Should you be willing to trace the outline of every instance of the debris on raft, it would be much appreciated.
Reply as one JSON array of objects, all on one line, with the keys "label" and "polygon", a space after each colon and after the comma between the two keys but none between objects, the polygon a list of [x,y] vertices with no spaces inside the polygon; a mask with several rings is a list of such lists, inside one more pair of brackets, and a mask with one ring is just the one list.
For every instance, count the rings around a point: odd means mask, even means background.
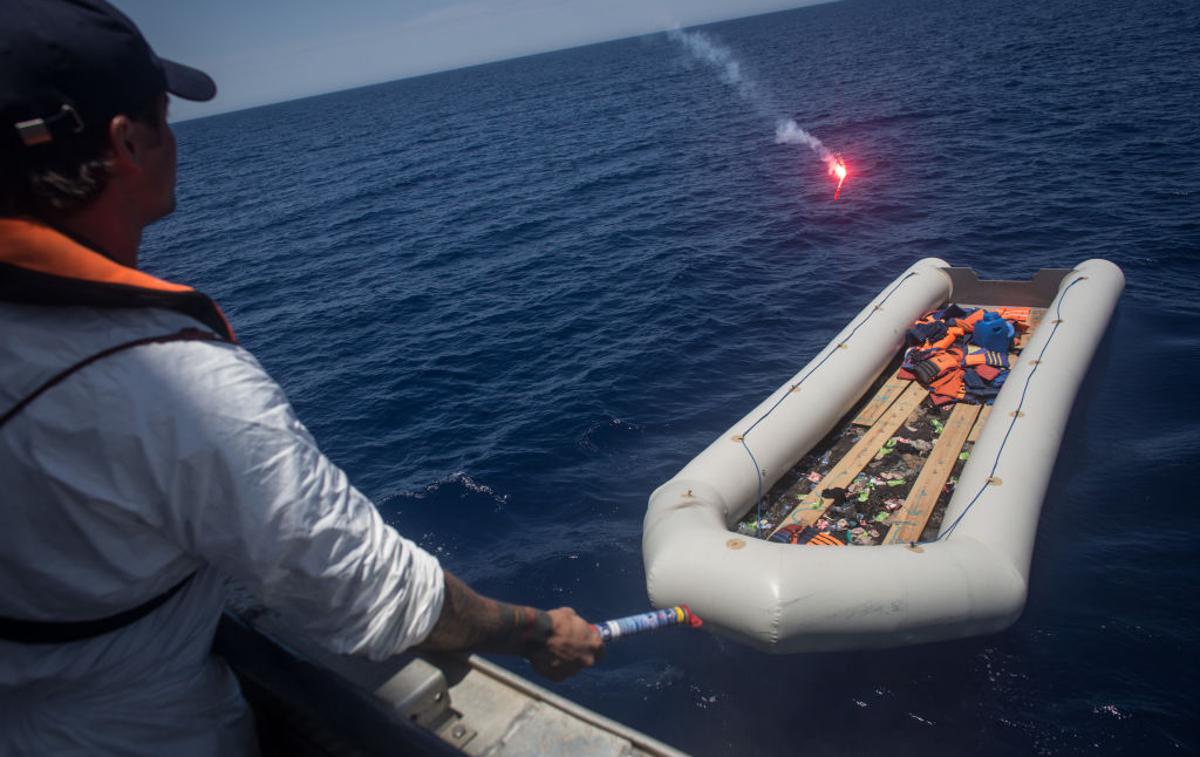
[{"label": "debris on raft", "polygon": [[[934,406],[926,399],[909,417],[896,435],[890,438],[866,467],[846,489],[822,490],[822,477],[857,443],[866,429],[852,424],[853,413],[785,475],[765,496],[758,529],[755,525],[756,512],[752,509],[739,524],[736,530],[743,535],[766,535],[788,514],[805,495],[817,492],[835,501],[813,527],[851,545],[879,545],[893,522],[893,514],[901,508],[950,413],[952,406]],[[973,443],[967,442],[959,457],[921,537],[921,541],[932,539],[936,534],[962,468],[969,456]]]}]

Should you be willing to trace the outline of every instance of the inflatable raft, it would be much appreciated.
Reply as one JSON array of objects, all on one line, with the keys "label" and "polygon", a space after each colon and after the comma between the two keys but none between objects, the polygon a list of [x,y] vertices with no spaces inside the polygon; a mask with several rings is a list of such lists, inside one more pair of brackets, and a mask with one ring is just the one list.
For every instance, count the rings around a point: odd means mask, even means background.
[{"label": "inflatable raft", "polygon": [[[1038,518],[1071,407],[1125,284],[1121,270],[1106,260],[1091,259],[1071,269],[1043,270],[1027,281],[981,281],[974,272],[929,257],[913,265],[880,293],[805,367],[730,428],[651,495],[644,525],[643,550],[649,596],[657,607],[687,603],[711,628],[764,650],[777,653],[899,646],[992,633],[1013,624],[1023,609]],[[909,328],[925,314],[949,304],[1030,309],[1029,329],[992,406],[956,403],[931,444],[899,510],[881,521],[890,523],[880,545],[836,547],[768,541],[769,532],[783,525],[753,520],[755,531],[735,530],[739,521],[760,507],[766,495],[836,430],[852,427],[853,446],[821,473],[810,473],[812,492],[796,498],[785,523],[829,525],[830,494],[863,484],[866,468],[888,452],[899,428],[927,401],[925,387],[894,374]],[[926,525],[939,495],[943,495],[937,528]]]}]

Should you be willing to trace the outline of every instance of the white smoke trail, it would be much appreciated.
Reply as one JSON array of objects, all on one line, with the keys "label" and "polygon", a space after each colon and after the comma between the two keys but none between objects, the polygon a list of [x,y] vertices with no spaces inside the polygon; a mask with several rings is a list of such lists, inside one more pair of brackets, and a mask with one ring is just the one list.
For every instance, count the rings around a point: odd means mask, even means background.
[{"label": "white smoke trail", "polygon": [[740,95],[756,105],[761,105],[761,100],[755,84],[743,75],[740,64],[735,58],[731,50],[717,43],[702,32],[686,32],[678,28],[673,28],[667,32],[669,38],[684,47],[697,59],[717,69],[721,80],[737,89]]},{"label": "white smoke trail", "polygon": [[804,144],[816,153],[821,160],[832,169],[837,159],[829,149],[816,137],[801,127],[793,119],[781,119],[777,123],[775,140],[777,144]]},{"label": "white smoke trail", "polygon": [[[735,88],[740,96],[761,111],[769,110],[766,98],[756,84],[743,73],[741,65],[730,49],[718,43],[702,32],[687,32],[677,27],[667,31],[669,39],[683,46],[693,57],[717,70],[721,81]],[[776,122],[776,144],[802,144],[807,146],[824,162],[832,174],[837,161],[836,156],[816,137],[798,125],[794,120],[781,118]]]}]

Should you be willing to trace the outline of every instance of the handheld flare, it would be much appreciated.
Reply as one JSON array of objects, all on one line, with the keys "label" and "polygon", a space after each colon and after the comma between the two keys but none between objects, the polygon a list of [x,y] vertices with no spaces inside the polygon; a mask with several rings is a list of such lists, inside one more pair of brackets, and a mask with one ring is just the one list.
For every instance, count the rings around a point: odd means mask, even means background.
[{"label": "handheld flare", "polygon": [[687,604],[630,616],[593,625],[600,634],[604,641],[608,642],[621,637],[685,623],[693,628],[699,628],[702,624],[701,619],[691,612]]}]

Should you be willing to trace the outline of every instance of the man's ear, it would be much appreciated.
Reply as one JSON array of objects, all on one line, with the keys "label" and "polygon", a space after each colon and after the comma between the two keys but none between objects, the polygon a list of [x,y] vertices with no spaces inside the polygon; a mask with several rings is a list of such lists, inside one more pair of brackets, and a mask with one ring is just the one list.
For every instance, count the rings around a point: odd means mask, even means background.
[{"label": "man's ear", "polygon": [[121,114],[110,119],[107,133],[111,172],[115,175],[130,175],[138,173],[143,169],[141,163],[144,153],[143,137],[140,133],[139,125],[131,120],[128,116]]}]

